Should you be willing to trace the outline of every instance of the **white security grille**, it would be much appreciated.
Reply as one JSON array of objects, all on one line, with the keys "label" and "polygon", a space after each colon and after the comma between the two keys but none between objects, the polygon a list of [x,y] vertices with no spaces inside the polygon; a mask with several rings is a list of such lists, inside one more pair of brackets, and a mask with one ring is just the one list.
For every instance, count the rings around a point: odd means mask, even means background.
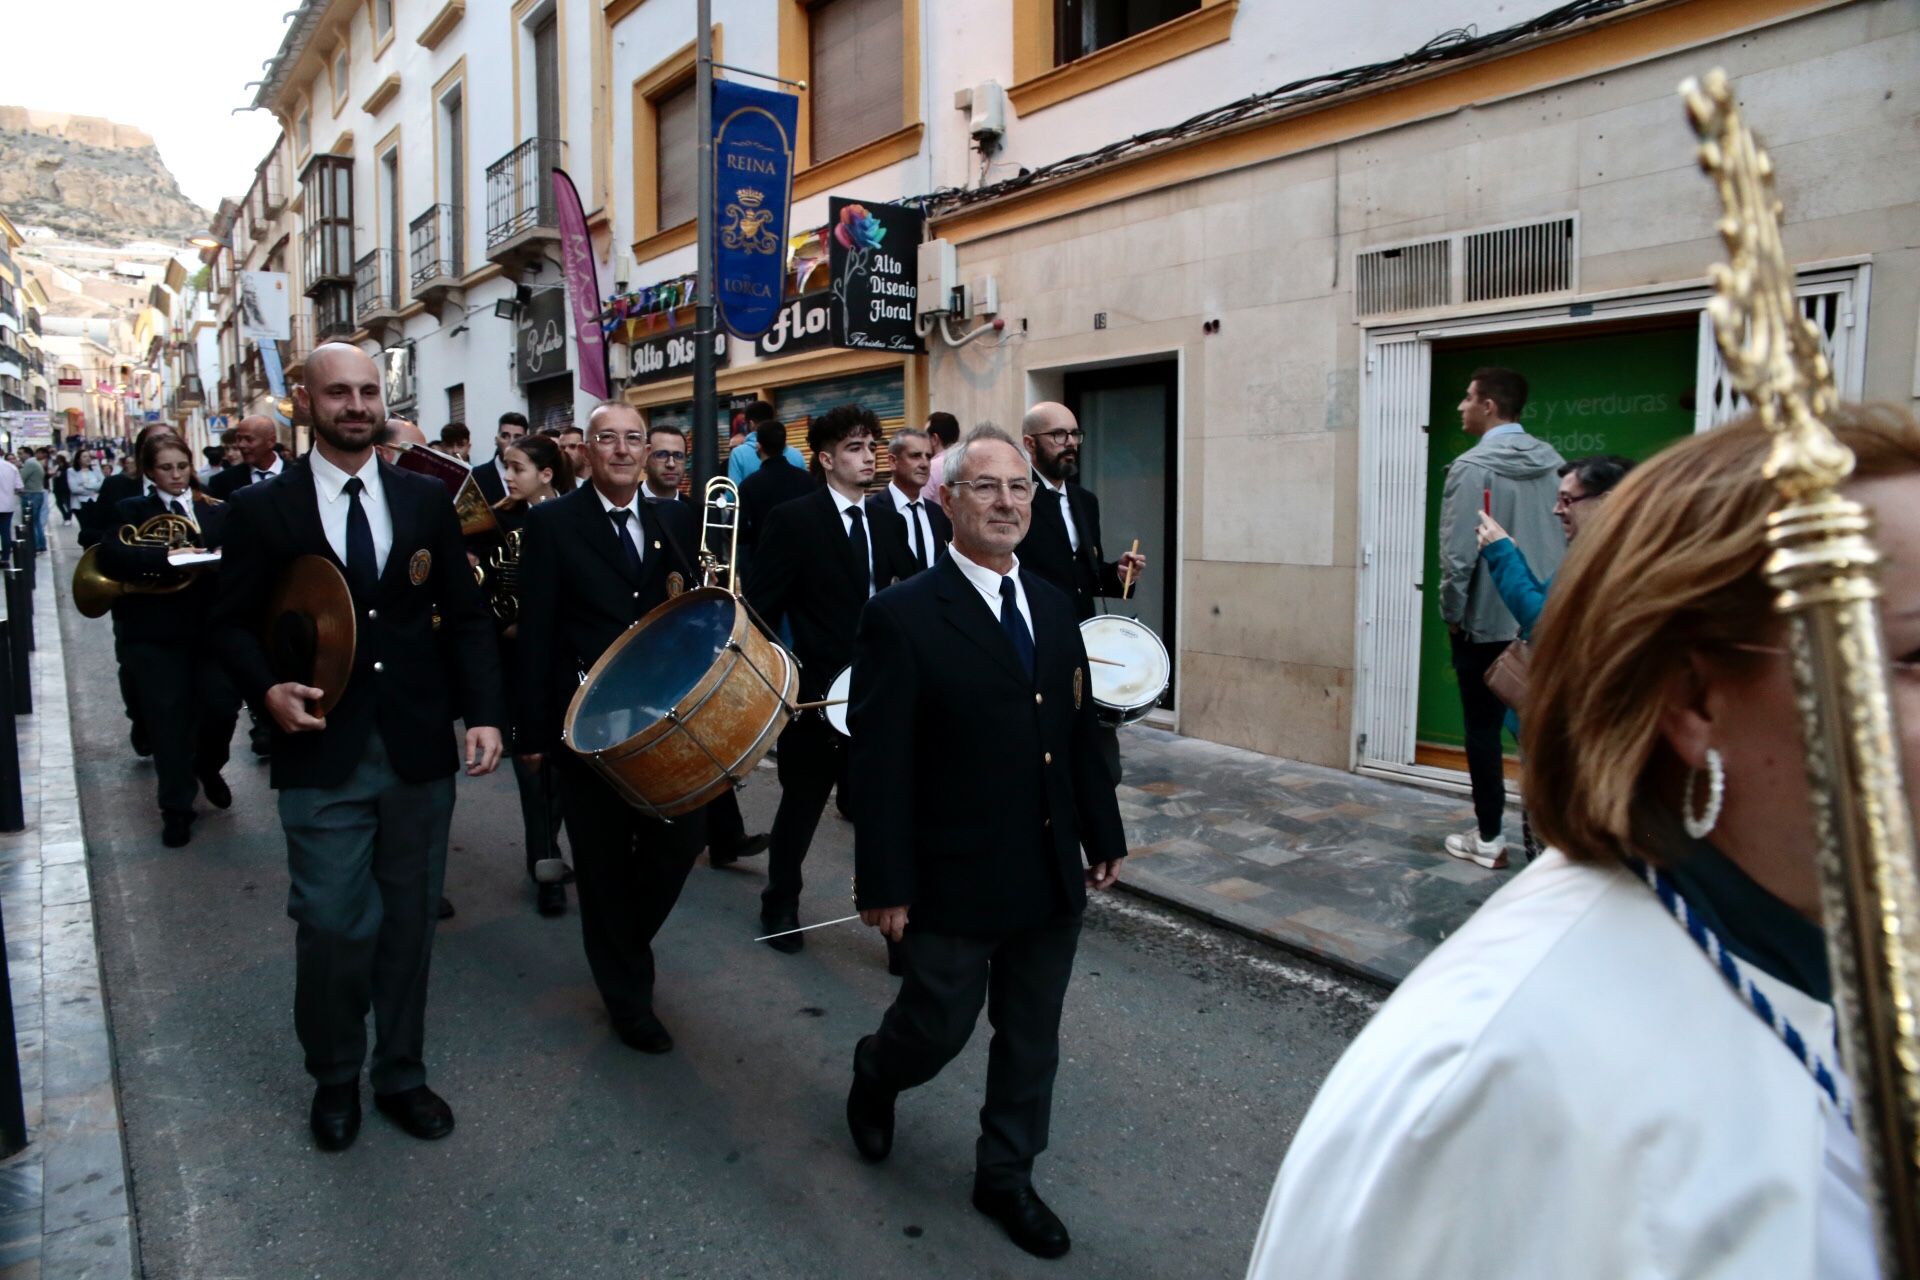
[{"label": "white security grille", "polygon": [[[1814,322],[1835,375],[1837,389],[1843,399],[1858,399],[1861,394],[1861,364],[1856,346],[1857,325],[1854,298],[1856,279],[1850,272],[1847,276],[1803,279],[1795,286],[1802,313]],[[1749,408],[1748,401],[1734,390],[1715,338],[1710,315],[1704,309],[1699,313],[1700,348],[1695,430],[1702,431],[1735,418]]]},{"label": "white security grille", "polygon": [[1414,764],[1423,591],[1428,445],[1424,429],[1430,372],[1430,344],[1409,335],[1377,341],[1368,360],[1368,414],[1366,473],[1363,486],[1362,609],[1362,714],[1359,721],[1364,738],[1358,755],[1363,762],[1399,766]]},{"label": "white security grille", "polygon": [[1355,255],[1355,316],[1363,318],[1402,312],[1430,311],[1464,304],[1568,294],[1577,288],[1577,215],[1571,215],[1450,235],[1427,240],[1373,248]]},{"label": "white security grille", "polygon": [[1469,303],[1561,292],[1571,289],[1574,236],[1573,218],[1569,217],[1465,235],[1460,239],[1463,259],[1462,300]]},{"label": "white security grille", "polygon": [[1444,307],[1452,301],[1450,241],[1442,239],[1361,253],[1356,260],[1355,287],[1359,314],[1366,315]]}]

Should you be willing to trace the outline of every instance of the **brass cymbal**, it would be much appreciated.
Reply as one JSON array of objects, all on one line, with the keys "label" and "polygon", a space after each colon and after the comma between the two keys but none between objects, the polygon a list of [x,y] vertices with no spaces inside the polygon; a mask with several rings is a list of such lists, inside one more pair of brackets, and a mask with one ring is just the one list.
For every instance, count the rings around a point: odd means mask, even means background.
[{"label": "brass cymbal", "polygon": [[342,698],[354,667],[357,636],[356,610],[343,573],[328,557],[307,554],[293,561],[271,596],[266,617],[266,645],[277,679],[298,681],[321,689],[324,695],[315,703],[314,714],[325,717]]}]

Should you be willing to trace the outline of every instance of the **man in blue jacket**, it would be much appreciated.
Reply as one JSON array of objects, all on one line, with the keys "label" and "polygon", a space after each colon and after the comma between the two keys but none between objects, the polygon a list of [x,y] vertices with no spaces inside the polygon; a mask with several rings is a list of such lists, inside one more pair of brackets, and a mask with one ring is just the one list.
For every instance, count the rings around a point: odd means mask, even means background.
[{"label": "man in blue jacket", "polygon": [[1447,852],[1491,870],[1506,866],[1503,824],[1505,793],[1501,738],[1506,709],[1485,684],[1484,674],[1521,629],[1501,600],[1479,555],[1478,520],[1483,511],[1503,522],[1531,565],[1551,576],[1564,552],[1564,534],[1551,515],[1556,499],[1556,476],[1564,460],[1551,445],[1528,434],[1519,424],[1529,391],[1524,377],[1511,369],[1485,367],[1475,370],[1459,408],[1463,430],[1478,442],[1449,466],[1443,492],[1439,528],[1441,612],[1449,630],[1465,719],[1465,748],[1478,830],[1447,836]]}]

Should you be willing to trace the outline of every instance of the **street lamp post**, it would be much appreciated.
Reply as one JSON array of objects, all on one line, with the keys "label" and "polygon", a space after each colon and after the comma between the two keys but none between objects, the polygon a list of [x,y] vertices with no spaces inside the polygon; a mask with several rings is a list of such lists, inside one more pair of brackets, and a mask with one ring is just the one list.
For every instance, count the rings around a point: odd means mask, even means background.
[{"label": "street lamp post", "polygon": [[697,0],[696,74],[697,244],[695,302],[692,434],[693,443],[692,478],[694,495],[703,495],[706,482],[718,473],[718,451],[716,433],[714,266],[714,185],[713,158],[711,0]]}]

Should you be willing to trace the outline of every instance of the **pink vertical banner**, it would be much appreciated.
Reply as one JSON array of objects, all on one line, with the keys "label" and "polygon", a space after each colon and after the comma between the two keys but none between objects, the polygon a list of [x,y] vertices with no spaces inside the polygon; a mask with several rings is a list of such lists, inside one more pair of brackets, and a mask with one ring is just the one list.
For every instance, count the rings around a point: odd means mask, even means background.
[{"label": "pink vertical banner", "polygon": [[575,325],[580,389],[603,401],[610,396],[606,345],[600,318],[600,303],[591,239],[587,227],[583,207],[574,183],[562,168],[552,169],[553,188],[560,235],[566,288]]}]

